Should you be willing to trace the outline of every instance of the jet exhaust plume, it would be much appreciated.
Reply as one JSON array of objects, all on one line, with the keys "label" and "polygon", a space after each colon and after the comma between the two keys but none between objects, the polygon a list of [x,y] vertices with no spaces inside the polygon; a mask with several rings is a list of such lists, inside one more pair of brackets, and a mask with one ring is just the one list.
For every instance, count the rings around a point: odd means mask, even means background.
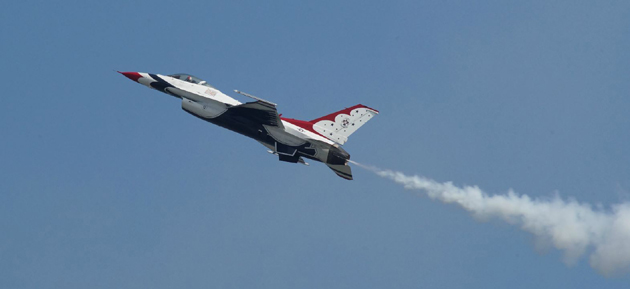
[{"label": "jet exhaust plume", "polygon": [[400,172],[364,165],[351,161],[354,164],[373,172],[377,175],[403,185],[405,189],[424,191],[429,198],[449,204],[455,204],[468,211],[478,220],[500,219],[510,224],[520,226],[521,229],[534,235],[537,240],[548,243],[563,252],[564,262],[568,265],[575,264],[582,255],[589,254],[590,266],[606,277],[630,271],[630,203],[626,202],[612,205],[607,209],[600,206],[593,208],[592,204],[578,202],[574,199],[563,199],[557,194],[548,199],[536,198],[518,194],[510,189],[505,195],[489,195],[476,186],[457,186],[450,182],[441,183],[425,177],[415,175],[411,176]]}]

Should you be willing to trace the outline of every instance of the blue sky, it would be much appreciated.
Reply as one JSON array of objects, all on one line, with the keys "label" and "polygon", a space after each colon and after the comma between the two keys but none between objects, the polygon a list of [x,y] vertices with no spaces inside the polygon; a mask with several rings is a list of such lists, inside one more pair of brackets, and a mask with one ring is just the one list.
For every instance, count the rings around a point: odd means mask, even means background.
[{"label": "blue sky", "polygon": [[182,111],[178,100],[139,85],[119,75],[116,70],[166,74],[181,72],[194,74],[227,93],[236,88],[279,104],[278,111],[291,118],[312,119],[361,102],[382,112],[343,146],[356,161],[462,185],[477,185],[489,194],[503,194],[509,189],[543,199],[556,193],[603,208],[630,200],[629,92],[630,58],[630,5],[625,1],[482,1],[324,1],[308,2],[286,1],[78,1],[48,2],[10,1],[0,8],[0,76],[4,81],[3,104],[0,109],[0,287],[5,288],[393,288],[628,288],[630,274],[604,278],[589,266],[587,254],[573,266],[564,265],[560,251],[539,245],[531,235],[497,220],[479,222],[458,207],[437,202],[355,167],[355,181],[344,181],[320,163],[307,167],[279,162],[258,143],[199,120]]}]

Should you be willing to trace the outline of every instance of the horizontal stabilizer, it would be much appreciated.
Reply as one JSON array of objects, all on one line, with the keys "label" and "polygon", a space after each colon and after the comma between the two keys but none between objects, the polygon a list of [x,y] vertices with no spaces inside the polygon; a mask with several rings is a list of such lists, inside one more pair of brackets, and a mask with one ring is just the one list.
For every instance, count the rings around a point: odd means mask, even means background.
[{"label": "horizontal stabilizer", "polygon": [[325,164],[328,166],[339,176],[343,178],[348,180],[352,180],[353,179],[351,169],[351,167],[347,165],[341,165]]}]

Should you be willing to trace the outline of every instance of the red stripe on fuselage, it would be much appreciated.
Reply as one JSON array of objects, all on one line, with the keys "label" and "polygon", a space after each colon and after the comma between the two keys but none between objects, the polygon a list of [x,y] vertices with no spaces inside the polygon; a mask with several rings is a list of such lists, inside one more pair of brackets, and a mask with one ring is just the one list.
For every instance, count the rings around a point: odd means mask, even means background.
[{"label": "red stripe on fuselage", "polygon": [[321,136],[327,139],[330,139],[326,137],[313,129],[313,123],[306,121],[288,118],[282,118],[281,116],[281,120],[283,120],[299,127],[304,129]]}]

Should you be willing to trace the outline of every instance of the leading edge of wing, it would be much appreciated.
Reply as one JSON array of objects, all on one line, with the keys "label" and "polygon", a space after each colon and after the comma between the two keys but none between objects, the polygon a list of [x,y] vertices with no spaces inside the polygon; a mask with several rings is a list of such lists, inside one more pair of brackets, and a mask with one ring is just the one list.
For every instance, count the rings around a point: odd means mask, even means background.
[{"label": "leading edge of wing", "polygon": [[264,103],[274,106],[274,107],[278,105],[274,103],[263,99],[255,96],[238,90],[234,90],[234,92],[238,93],[247,97],[249,97],[258,101]]}]

